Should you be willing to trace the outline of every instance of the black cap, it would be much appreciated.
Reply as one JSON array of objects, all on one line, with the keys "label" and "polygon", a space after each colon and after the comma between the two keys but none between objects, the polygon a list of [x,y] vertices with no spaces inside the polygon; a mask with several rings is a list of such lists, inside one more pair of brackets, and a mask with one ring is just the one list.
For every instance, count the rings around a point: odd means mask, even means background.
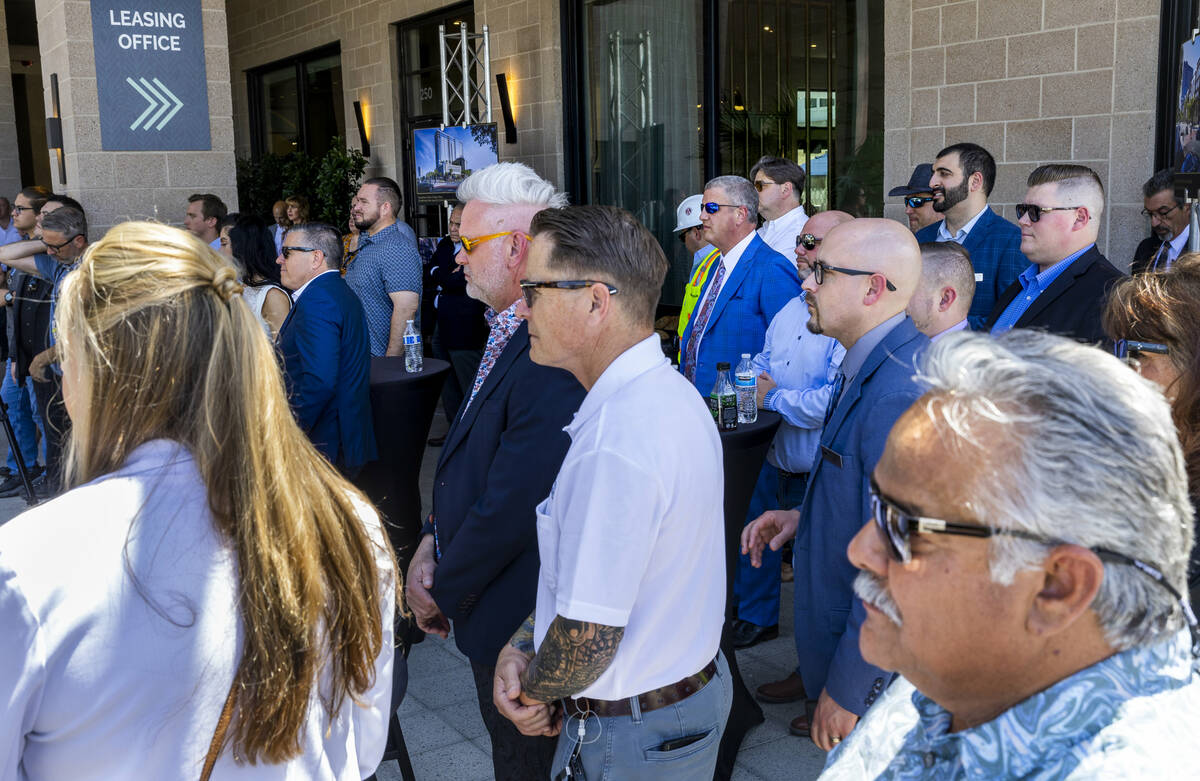
[{"label": "black cap", "polygon": [[931,192],[930,181],[933,171],[931,164],[920,164],[915,169],[907,185],[893,188],[888,192],[888,196],[906,196]]},{"label": "black cap", "polygon": [[731,364],[727,362],[717,362],[716,367],[717,371],[725,371],[730,370]]}]

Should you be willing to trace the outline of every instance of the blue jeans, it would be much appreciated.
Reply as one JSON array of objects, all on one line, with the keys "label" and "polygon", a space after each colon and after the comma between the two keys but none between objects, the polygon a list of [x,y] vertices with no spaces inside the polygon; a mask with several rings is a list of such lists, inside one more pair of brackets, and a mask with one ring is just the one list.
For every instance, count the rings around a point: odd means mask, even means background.
[{"label": "blue jeans", "polygon": [[[44,428],[34,395],[32,379],[27,377],[24,389],[19,388],[11,375],[11,359],[5,363],[3,381],[0,385],[0,398],[7,407],[15,438],[23,459],[27,468],[31,468],[37,464],[38,456],[38,429]],[[17,473],[16,460],[10,445],[6,463],[13,474]]]},{"label": "blue jeans", "polygon": [[[587,781],[693,781],[713,778],[719,747],[732,702],[732,686],[728,664],[722,654],[718,656],[717,675],[701,689],[678,703],[646,713],[641,713],[636,696],[631,699],[632,715],[617,717],[588,717],[580,757]],[[577,740],[578,718],[564,720],[554,760],[554,777],[563,770]],[[705,735],[700,740],[672,751],[661,751],[657,748],[665,742],[695,735]]]}]

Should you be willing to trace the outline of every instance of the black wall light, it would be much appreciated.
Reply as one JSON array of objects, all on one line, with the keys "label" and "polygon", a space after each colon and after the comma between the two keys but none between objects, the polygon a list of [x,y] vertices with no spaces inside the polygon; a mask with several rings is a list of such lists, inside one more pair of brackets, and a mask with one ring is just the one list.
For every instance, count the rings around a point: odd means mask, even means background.
[{"label": "black wall light", "polygon": [[67,184],[66,176],[63,143],[58,76],[55,72],[50,78],[51,82],[51,96],[53,116],[46,118],[46,129],[48,148],[56,151],[59,171],[59,180],[61,184]]},{"label": "black wall light", "polygon": [[354,111],[361,143],[361,148],[362,152],[365,157],[370,157],[370,145],[367,134],[362,107],[361,101],[355,100],[353,104]]},{"label": "black wall light", "polygon": [[512,111],[511,102],[505,73],[498,73],[496,78],[501,106],[501,110],[505,128],[505,139],[506,143],[513,144],[517,143],[517,131]]}]

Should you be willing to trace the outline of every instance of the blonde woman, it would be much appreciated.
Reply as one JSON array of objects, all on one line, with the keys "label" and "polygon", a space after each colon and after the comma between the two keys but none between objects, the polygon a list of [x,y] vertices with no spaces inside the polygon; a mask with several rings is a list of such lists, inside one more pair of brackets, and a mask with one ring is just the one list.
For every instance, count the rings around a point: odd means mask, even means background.
[{"label": "blonde woman", "polygon": [[0,527],[0,778],[73,779],[153,778],[360,779],[372,773],[384,749],[391,698],[394,600],[399,587],[394,561],[376,515],[361,495],[319,456],[293,420],[269,340],[243,301],[235,269],[192,235],[160,224],[126,223],[108,231],[64,282],[57,312],[66,405],[72,421],[66,466],[70,491]]}]

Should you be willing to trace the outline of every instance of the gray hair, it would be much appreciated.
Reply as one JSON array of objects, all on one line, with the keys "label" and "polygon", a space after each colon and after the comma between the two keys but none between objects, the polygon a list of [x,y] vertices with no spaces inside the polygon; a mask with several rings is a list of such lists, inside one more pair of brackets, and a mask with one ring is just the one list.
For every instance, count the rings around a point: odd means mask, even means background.
[{"label": "gray hair", "polygon": [[306,244],[323,253],[326,267],[332,269],[339,269],[343,251],[343,241],[338,231],[332,226],[325,223],[309,222],[294,227],[288,230],[284,237],[300,234],[304,236]]},{"label": "gray hair", "polygon": [[[1169,406],[1158,388],[1110,354],[1065,338],[1033,331],[1015,330],[998,338],[962,332],[938,341],[923,358],[920,379],[931,391],[922,403],[933,422],[976,450],[980,469],[971,491],[970,509],[979,522],[992,527],[1020,529],[1044,538],[1114,551],[1157,568],[1174,588],[1186,595],[1186,567],[1193,540],[1192,517],[1184,459]],[[1181,603],[1161,585],[1133,566],[1104,560],[1104,579],[1092,606],[1108,643],[1117,650],[1159,642],[1185,625]],[[991,537],[991,579],[1006,585],[1019,570],[1036,568],[1049,550],[1047,545],[1006,535]],[[993,433],[998,426],[1008,435],[998,440]]]},{"label": "gray hair", "polygon": [[725,192],[730,204],[737,207],[743,207],[747,209],[748,219],[752,224],[757,220],[758,212],[758,195],[752,183],[744,177],[733,175],[723,175],[710,180],[705,185],[704,189],[717,188],[721,189]]},{"label": "gray hair", "polygon": [[43,218],[42,229],[60,233],[64,237],[73,237],[83,235],[86,239],[87,231],[87,224],[85,214],[80,210],[68,206],[64,206],[46,214]]},{"label": "gray hair", "polygon": [[482,169],[472,174],[460,184],[456,192],[457,201],[464,203],[473,200],[495,205],[527,205],[548,208],[563,208],[569,203],[565,194],[557,192],[552,184],[541,177],[531,168],[523,163],[501,162]]}]

